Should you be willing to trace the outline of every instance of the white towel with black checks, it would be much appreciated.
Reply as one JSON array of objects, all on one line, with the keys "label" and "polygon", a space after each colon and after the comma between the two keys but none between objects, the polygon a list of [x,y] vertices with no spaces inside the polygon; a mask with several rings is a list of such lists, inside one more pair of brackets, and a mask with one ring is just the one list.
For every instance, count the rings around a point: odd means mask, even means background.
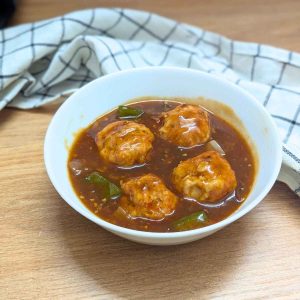
[{"label": "white towel with black checks", "polygon": [[41,106],[62,96],[67,96],[85,84],[98,77],[125,69],[149,66],[176,66],[196,69],[222,77],[249,91],[263,104],[275,120],[283,142],[284,161],[279,179],[287,183],[300,196],[300,54],[290,51],[253,43],[237,42],[211,32],[146,12],[124,9],[94,9],[75,12],[56,18],[6,29],[0,32],[0,109],[7,105],[24,109]]}]

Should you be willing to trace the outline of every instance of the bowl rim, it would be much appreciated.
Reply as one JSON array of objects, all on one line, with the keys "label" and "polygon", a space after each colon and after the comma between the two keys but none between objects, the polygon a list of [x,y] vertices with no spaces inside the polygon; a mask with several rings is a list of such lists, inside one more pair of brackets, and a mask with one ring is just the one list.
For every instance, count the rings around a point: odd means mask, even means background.
[{"label": "bowl rim", "polygon": [[[232,223],[246,214],[262,201],[274,184],[279,173],[282,161],[282,143],[280,139],[279,134],[274,121],[260,102],[251,94],[247,91],[227,80],[212,74],[197,70],[177,67],[144,67],[142,68],[130,69],[109,74],[98,78],[90,82],[69,96],[67,100],[60,106],[53,116],[46,132],[44,144],[44,161],[47,173],[51,182],[58,193],[72,208],[85,217],[103,228],[120,235],[124,235],[139,238],[171,239],[180,238],[186,238],[216,231]],[[220,82],[233,88],[238,90],[255,105],[257,109],[261,111],[264,115],[268,128],[271,129],[273,135],[276,142],[272,151],[275,157],[274,170],[269,179],[268,183],[257,197],[247,206],[242,206],[233,214],[223,220],[208,226],[191,230],[176,232],[149,232],[126,228],[108,222],[95,215],[88,210],[84,210],[72,203],[64,189],[56,179],[55,172],[50,160],[51,138],[53,134],[53,128],[56,121],[64,111],[71,101],[86,90],[91,86],[107,80],[113,80],[118,77],[122,77],[132,73],[157,72],[161,71],[168,72],[177,72],[188,73],[209,78]]]}]

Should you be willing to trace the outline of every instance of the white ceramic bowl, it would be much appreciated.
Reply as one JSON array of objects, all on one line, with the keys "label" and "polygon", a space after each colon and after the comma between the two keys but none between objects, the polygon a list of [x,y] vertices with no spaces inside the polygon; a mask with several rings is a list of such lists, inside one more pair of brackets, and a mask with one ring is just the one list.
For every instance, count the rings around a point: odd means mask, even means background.
[{"label": "white ceramic bowl", "polygon": [[[175,68],[154,68],[137,69],[115,73],[98,79],[88,84],[72,95],[57,111],[50,124],[45,138],[44,153],[45,164],[49,177],[57,191],[68,204],[85,217],[111,232],[130,240],[146,244],[163,245],[169,245],[187,243],[207,236],[217,231],[238,219],[254,208],[267,194],[277,178],[280,168],[282,159],[281,150],[281,143],[275,126],[271,118],[260,103],[250,94],[238,87],[226,81],[209,74],[187,69]],[[258,165],[256,179],[252,191],[240,209],[224,220],[218,223],[202,228],[188,231],[171,233],[158,233],[137,231],[114,225],[99,218],[89,211],[78,199],[72,188],[68,177],[67,166],[68,152],[66,144],[71,145],[75,134],[79,129],[86,127],[98,117],[130,99],[143,96],[180,97],[187,97],[192,98],[201,96],[221,102],[231,107],[242,121],[250,139],[255,146],[258,159]]]}]

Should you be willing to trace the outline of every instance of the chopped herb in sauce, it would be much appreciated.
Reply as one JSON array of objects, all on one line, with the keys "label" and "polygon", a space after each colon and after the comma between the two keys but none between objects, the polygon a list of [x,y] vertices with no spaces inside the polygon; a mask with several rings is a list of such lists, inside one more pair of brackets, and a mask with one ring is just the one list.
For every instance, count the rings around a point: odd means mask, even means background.
[{"label": "chopped herb in sauce", "polygon": [[85,178],[86,182],[91,183],[89,184],[94,184],[101,187],[106,198],[113,199],[120,197],[121,193],[121,189],[113,183],[108,180],[99,173],[100,172],[94,171],[96,172],[93,172],[86,177]]},{"label": "chopped herb in sauce", "polygon": [[144,112],[144,111],[138,108],[135,108],[121,105],[121,106],[118,107],[118,117],[121,119],[136,119],[142,116]]}]

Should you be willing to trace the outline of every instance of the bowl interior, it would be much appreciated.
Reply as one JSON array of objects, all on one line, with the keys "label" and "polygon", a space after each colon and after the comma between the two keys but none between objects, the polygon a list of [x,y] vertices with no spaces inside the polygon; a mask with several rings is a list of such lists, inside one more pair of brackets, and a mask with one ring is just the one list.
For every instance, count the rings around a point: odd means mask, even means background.
[{"label": "bowl interior", "polygon": [[258,102],[247,93],[235,86],[223,80],[218,79],[213,76],[196,71],[172,68],[149,68],[147,69],[127,71],[113,74],[96,80],[87,85],[71,96],[60,108],[55,115],[48,129],[45,142],[45,162],[50,179],[61,196],[75,209],[92,220],[110,230],[119,227],[106,222],[93,215],[78,199],[73,190],[69,181],[67,170],[68,148],[74,140],[74,135],[78,130],[87,126],[101,115],[109,111],[133,98],[148,96],[196,98],[200,96],[223,103],[231,107],[242,122],[247,132],[249,141],[254,146],[258,159],[257,174],[253,189],[248,198],[239,210],[227,219],[223,226],[233,221],[236,214],[242,215],[256,205],[265,195],[276,180],[281,163],[280,141],[273,122],[269,116]]}]

